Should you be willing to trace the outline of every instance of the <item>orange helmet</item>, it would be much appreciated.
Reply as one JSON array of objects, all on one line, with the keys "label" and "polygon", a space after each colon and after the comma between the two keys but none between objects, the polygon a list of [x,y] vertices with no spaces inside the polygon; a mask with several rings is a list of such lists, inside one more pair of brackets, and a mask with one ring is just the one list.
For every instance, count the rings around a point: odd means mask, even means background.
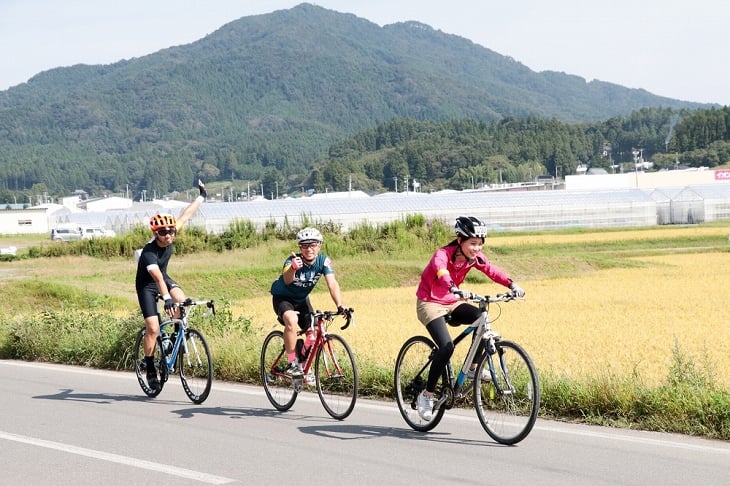
[{"label": "orange helmet", "polygon": [[150,220],[150,228],[153,232],[163,228],[170,227],[176,227],[176,220],[174,216],[170,214],[157,214],[152,216]]}]

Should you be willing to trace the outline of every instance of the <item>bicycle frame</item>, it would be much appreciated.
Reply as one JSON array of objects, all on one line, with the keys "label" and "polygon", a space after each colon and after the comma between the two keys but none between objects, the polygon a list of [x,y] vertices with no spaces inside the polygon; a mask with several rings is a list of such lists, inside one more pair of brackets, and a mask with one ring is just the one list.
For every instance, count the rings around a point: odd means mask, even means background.
[{"label": "bicycle frame", "polygon": [[[510,382],[507,369],[500,363],[500,367],[509,390],[503,389],[496,378],[493,357],[497,349],[495,343],[502,337],[493,330],[489,318],[489,300],[479,299],[480,316],[453,339],[455,349],[469,334],[476,333],[457,376],[454,376],[451,360],[447,364],[448,387],[452,394],[445,393],[434,405],[435,412],[449,400],[448,409],[453,405],[453,399],[463,397],[463,386],[466,382],[468,372],[474,360],[481,341],[485,343],[486,358],[492,382],[498,394],[509,393],[513,388]],[[431,365],[431,358],[426,365]]]},{"label": "bicycle frame", "polygon": [[[172,326],[175,330],[167,333],[170,339],[174,341],[172,348],[169,353],[165,353],[164,360],[168,373],[174,373],[174,368],[181,346],[183,347],[183,354],[187,355],[189,361],[188,343],[185,338],[185,332],[189,326],[189,306],[201,304],[188,299],[186,301],[174,304],[179,310],[180,314],[180,318],[171,318],[164,321],[160,318],[160,332],[156,340],[161,341],[163,330]],[[211,300],[210,302],[206,302],[211,314],[215,314],[214,305]],[[191,342],[192,346],[196,346],[195,342]],[[199,351],[195,348],[194,352]]]},{"label": "bicycle frame", "polygon": [[[326,368],[328,373],[328,377],[332,376],[329,364],[333,363],[337,366],[336,373],[343,374],[338,361],[332,358],[332,348],[327,349],[327,327],[328,323],[334,316],[333,314],[324,312],[317,311],[311,315],[311,320],[308,328],[297,332],[297,336],[304,335],[307,330],[315,330],[315,341],[310,348],[304,362],[300,363],[305,376],[308,375],[314,364],[318,352],[320,348],[325,348],[324,359],[328,365]],[[304,377],[297,379],[292,379],[295,389],[300,392]],[[275,363],[275,365],[285,358],[285,350],[282,351]],[[272,371],[280,375],[284,375],[283,371],[278,371],[274,368]],[[349,322],[341,328],[344,329],[349,326]]]},{"label": "bicycle frame", "polygon": [[[439,377],[440,382],[431,417],[425,419],[418,407],[419,396],[425,388],[437,347],[431,339],[419,335],[411,337],[403,344],[396,359],[394,378],[397,404],[402,416],[412,429],[427,433],[439,424],[446,410],[455,406],[457,399],[467,398],[467,391],[473,391],[473,404],[482,427],[495,440],[504,444],[515,444],[526,437],[534,425],[539,410],[540,388],[537,372],[528,354],[519,344],[501,337],[490,325],[494,319],[489,312],[489,304],[516,300],[514,293],[499,294],[495,296],[480,296],[469,292],[455,291],[462,299],[478,305],[480,315],[453,339],[455,348],[470,334],[473,339],[456,377],[450,360]],[[471,372],[471,364],[476,364],[476,368]],[[479,349],[483,343],[485,350]]]},{"label": "bicycle frame", "polygon": [[196,301],[187,298],[186,301],[172,304],[179,317],[160,319],[160,330],[155,343],[154,359],[156,370],[159,374],[159,384],[153,387],[149,387],[149,378],[145,375],[147,368],[143,341],[146,334],[145,326],[138,332],[135,347],[135,371],[139,383],[144,393],[150,397],[158,396],[164,385],[172,374],[179,374],[186,395],[195,403],[202,403],[209,394],[213,376],[212,357],[208,346],[202,333],[189,325],[190,307],[204,305],[209,309],[205,316],[215,314],[214,301]]},{"label": "bicycle frame", "polygon": [[299,356],[303,372],[301,376],[292,376],[286,372],[288,363],[284,340],[284,333],[278,329],[272,330],[263,341],[261,357],[261,378],[268,399],[277,410],[286,411],[292,407],[298,394],[302,390],[304,383],[315,388],[326,411],[335,419],[342,420],[352,412],[357,396],[358,379],[356,363],[350,347],[340,335],[328,332],[328,327],[337,316],[345,317],[347,323],[339,329],[346,329],[352,321],[353,309],[339,309],[335,311],[316,311],[312,313],[309,325],[303,330],[298,330],[299,337],[309,331],[314,330],[314,340],[305,357]]},{"label": "bicycle frame", "polygon": [[[173,327],[173,332],[167,332],[170,340],[174,342],[170,351],[163,354],[163,361],[166,367],[167,374],[172,374],[176,372],[174,366],[182,346],[182,350],[187,359],[187,364],[191,365],[190,358],[191,354],[199,357],[197,346],[192,353],[189,352],[187,340],[185,338],[185,333],[189,326],[189,313],[191,306],[201,305],[204,302],[196,302],[189,298],[182,302],[178,302],[174,304],[175,308],[179,309],[180,317],[176,318],[170,318],[164,321],[160,318],[160,331],[157,337],[157,341],[161,343],[163,330],[167,328]],[[205,304],[209,310],[204,316],[215,314],[214,301],[206,301]],[[192,346],[196,346],[196,343],[192,341]],[[196,364],[200,364],[199,358]]]},{"label": "bicycle frame", "polygon": [[167,373],[171,374],[175,372],[174,366],[177,360],[178,355],[182,345],[183,349],[183,353],[187,355],[189,360],[190,353],[188,351],[187,343],[185,339],[185,332],[188,327],[188,317],[185,307],[180,307],[181,318],[173,318],[160,323],[160,333],[157,338],[159,342],[162,338],[162,333],[165,328],[174,327],[173,332],[168,334],[170,340],[174,342],[169,353],[164,353],[163,360],[167,370]]},{"label": "bicycle frame", "polygon": [[[311,322],[309,328],[315,331],[315,341],[310,348],[305,361],[301,364],[304,375],[307,375],[314,364],[318,352],[320,348],[324,348],[323,359],[327,365],[325,368],[329,377],[343,374],[342,370],[338,361],[333,358],[331,346],[326,338],[327,336],[327,326],[329,321],[326,317],[326,313],[317,312],[311,316]],[[334,364],[336,373],[331,373],[331,365]],[[306,333],[306,330],[301,330],[296,335],[302,335]],[[348,323],[341,329],[344,329],[350,324]]]}]

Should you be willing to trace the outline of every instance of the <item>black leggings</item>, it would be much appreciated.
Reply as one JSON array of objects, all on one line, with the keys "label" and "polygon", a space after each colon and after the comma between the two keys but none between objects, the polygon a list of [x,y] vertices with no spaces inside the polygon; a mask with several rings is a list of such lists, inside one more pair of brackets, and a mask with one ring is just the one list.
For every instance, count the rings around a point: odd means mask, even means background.
[{"label": "black leggings", "polygon": [[[428,331],[438,348],[435,354],[429,371],[426,390],[430,392],[434,392],[439,378],[443,372],[454,351],[454,344],[448,331],[445,315],[432,321],[425,327]],[[472,323],[479,317],[480,313],[479,309],[472,305],[465,303],[455,308],[450,315],[449,326],[458,326]],[[481,342],[475,356],[474,360],[475,364],[483,354],[484,350],[484,343]]]}]

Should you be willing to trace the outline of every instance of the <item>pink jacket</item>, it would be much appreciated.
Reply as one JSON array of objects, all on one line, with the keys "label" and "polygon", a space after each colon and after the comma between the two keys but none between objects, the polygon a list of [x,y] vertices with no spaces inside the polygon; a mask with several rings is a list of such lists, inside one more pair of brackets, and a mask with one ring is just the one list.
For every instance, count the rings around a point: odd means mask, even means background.
[{"label": "pink jacket", "polygon": [[472,262],[463,261],[459,262],[454,262],[454,256],[458,249],[458,245],[447,245],[437,250],[422,272],[421,279],[416,294],[417,298],[424,301],[448,305],[457,302],[458,298],[448,291],[452,285],[460,286],[471,268],[475,268],[483,273],[493,281],[507,287],[511,284],[511,280],[504,271],[489,262],[486,256],[480,252]]}]

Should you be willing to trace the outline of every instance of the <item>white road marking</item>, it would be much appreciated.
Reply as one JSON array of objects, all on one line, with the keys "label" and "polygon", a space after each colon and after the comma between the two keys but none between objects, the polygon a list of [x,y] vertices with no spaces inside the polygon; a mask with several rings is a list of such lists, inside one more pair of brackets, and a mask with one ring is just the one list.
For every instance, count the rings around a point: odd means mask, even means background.
[{"label": "white road marking", "polygon": [[705,445],[684,443],[672,440],[658,439],[611,433],[611,434],[594,431],[566,430],[548,426],[536,426],[534,428],[555,433],[559,433],[605,439],[649,445],[655,447],[664,447],[717,453],[730,455],[730,448],[724,448]]},{"label": "white road marking", "polygon": [[130,457],[118,455],[46,440],[23,436],[15,434],[0,431],[0,439],[12,441],[60,451],[143,469],[149,470],[209,484],[225,484],[234,482],[233,479],[222,477],[178,467],[158,463]]}]

